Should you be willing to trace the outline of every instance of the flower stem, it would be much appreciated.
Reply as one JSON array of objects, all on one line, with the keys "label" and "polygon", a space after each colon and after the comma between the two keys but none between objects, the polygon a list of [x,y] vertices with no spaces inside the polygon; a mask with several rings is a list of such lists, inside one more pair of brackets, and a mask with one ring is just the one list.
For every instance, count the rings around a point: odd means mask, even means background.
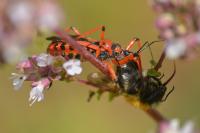
[{"label": "flower stem", "polygon": [[161,113],[156,110],[152,108],[148,108],[150,109],[145,110],[146,113],[159,124],[159,123],[168,121]]},{"label": "flower stem", "polygon": [[160,57],[160,59],[159,59],[157,64],[156,65],[154,69],[157,71],[162,67],[162,64],[166,56],[165,53],[165,52],[164,50]]},{"label": "flower stem", "polygon": [[116,92],[119,91],[115,88],[109,88],[108,86],[104,85],[98,85],[86,80],[81,79],[77,78],[76,77],[76,81],[79,83],[87,85],[95,88],[95,90],[98,89],[104,92],[106,91],[107,92]]}]

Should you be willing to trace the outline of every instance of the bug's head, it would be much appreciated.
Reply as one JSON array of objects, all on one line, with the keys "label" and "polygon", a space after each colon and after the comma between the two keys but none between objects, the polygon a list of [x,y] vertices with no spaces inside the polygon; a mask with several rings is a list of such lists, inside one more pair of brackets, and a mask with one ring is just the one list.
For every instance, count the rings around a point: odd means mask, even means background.
[{"label": "bug's head", "polygon": [[113,53],[112,51],[112,56],[117,58],[117,57],[121,55],[122,51],[123,51],[121,47],[118,43],[116,43],[112,44],[112,48],[111,46]]}]

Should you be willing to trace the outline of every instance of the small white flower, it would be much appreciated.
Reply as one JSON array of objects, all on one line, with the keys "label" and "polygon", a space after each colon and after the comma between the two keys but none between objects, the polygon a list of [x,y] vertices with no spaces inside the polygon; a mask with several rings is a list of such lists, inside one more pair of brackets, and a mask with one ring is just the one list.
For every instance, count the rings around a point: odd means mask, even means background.
[{"label": "small white flower", "polygon": [[11,78],[13,81],[13,83],[12,83],[15,90],[19,90],[21,87],[24,81],[25,79],[26,81],[27,76],[23,74],[12,73],[11,76],[12,74]]},{"label": "small white flower", "polygon": [[42,82],[39,81],[37,86],[33,87],[31,91],[30,92],[29,101],[31,102],[30,105],[31,106],[33,106],[31,105],[37,101],[38,102],[39,102],[43,100],[44,98],[44,96],[43,91],[45,87],[44,86],[42,83]]},{"label": "small white flower", "polygon": [[53,60],[53,57],[52,56],[48,54],[43,53],[41,54],[37,57],[36,56],[37,65],[40,67],[45,67],[51,64]]},{"label": "small white flower", "polygon": [[184,123],[184,127],[183,125],[181,129],[180,124],[178,120],[177,119],[173,119],[175,120],[172,120],[168,123],[163,123],[161,126],[160,132],[158,133],[195,133],[194,128],[194,123],[190,121],[185,124]]},{"label": "small white flower", "polygon": [[72,76],[77,75],[75,74],[80,74],[82,71],[82,67],[80,66],[81,64],[80,60],[74,59],[72,59],[68,61],[63,64],[63,68],[66,70],[67,74],[71,75]]},{"label": "small white flower", "polygon": [[180,39],[175,39],[177,40],[171,40],[167,42],[166,52],[166,56],[170,59],[175,59],[179,57],[183,56],[186,51],[186,45],[184,40]]}]

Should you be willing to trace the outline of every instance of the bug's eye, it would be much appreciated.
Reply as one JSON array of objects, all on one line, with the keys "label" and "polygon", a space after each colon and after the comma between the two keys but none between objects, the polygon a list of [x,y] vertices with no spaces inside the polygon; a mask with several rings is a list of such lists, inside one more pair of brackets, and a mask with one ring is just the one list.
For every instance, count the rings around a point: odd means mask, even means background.
[{"label": "bug's eye", "polygon": [[119,57],[120,53],[115,51],[113,52],[113,56],[117,57],[118,55]]},{"label": "bug's eye", "polygon": [[124,49],[123,53],[126,57],[127,56],[131,53],[129,51],[125,50]]}]

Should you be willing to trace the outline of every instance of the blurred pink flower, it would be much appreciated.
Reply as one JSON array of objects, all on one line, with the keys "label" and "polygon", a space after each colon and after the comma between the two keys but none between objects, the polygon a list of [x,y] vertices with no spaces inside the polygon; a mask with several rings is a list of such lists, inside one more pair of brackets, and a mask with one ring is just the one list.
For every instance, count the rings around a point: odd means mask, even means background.
[{"label": "blurred pink flower", "polygon": [[200,4],[199,0],[151,0],[151,3],[153,8],[157,14],[158,16],[155,23],[158,30],[161,38],[165,40],[166,40],[166,55],[171,59],[183,58],[184,57],[189,58],[194,57],[196,51],[194,49],[199,46],[200,42],[200,35],[199,37],[200,29]]},{"label": "blurred pink flower", "polygon": [[56,27],[64,20],[64,16],[61,8],[57,3],[57,1],[51,0],[39,1],[41,0],[2,0],[0,3],[0,58],[0,63],[14,63],[20,59],[26,57],[25,50],[26,52],[26,47],[30,45],[32,41],[32,39],[36,34],[37,33],[47,33]]},{"label": "blurred pink flower", "polygon": [[58,21],[63,20],[64,16],[60,8],[57,6],[56,5],[55,1],[50,1],[52,2],[46,1],[41,1],[38,5],[37,14],[38,12],[39,16],[37,19],[37,24],[40,31],[45,31],[43,32],[47,31],[54,29],[59,26],[60,22]]}]

